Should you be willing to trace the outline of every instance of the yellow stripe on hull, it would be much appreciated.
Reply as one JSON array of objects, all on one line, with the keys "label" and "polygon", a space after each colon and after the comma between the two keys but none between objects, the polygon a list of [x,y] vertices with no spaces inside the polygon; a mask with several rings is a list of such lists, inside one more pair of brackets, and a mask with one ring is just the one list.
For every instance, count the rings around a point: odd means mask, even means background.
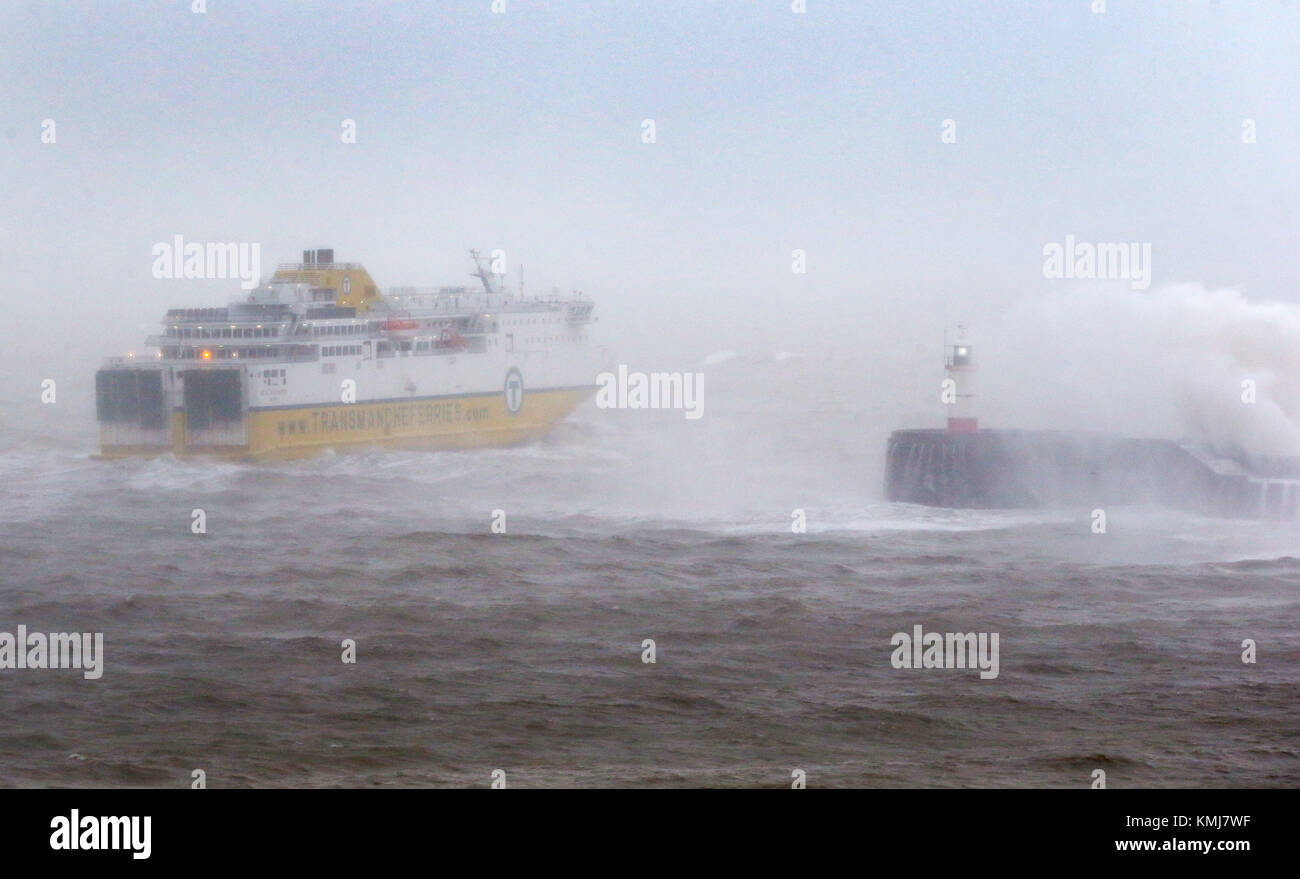
[{"label": "yellow stripe on hull", "polygon": [[326,448],[377,446],[408,448],[463,448],[517,444],[540,436],[575,409],[595,388],[528,391],[515,414],[508,410],[504,394],[497,392],[473,396],[254,410],[246,413],[248,445],[195,447],[187,444],[184,413],[173,413],[174,447],[102,445],[103,458],[174,453],[179,456],[210,456],[282,459],[310,456]]},{"label": "yellow stripe on hull", "polygon": [[131,444],[101,444],[101,449],[99,455],[91,455],[92,458],[111,459],[117,459],[135,457],[156,457],[174,453],[174,448],[170,446]]}]

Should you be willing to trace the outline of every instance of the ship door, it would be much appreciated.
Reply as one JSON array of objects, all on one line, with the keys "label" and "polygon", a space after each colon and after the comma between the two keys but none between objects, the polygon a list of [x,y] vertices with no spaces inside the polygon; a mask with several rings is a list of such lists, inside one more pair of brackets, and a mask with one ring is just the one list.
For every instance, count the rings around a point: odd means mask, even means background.
[{"label": "ship door", "polygon": [[154,369],[126,368],[100,370],[96,375],[96,393],[97,415],[101,431],[101,441],[104,445],[153,446],[165,448],[171,445],[170,430],[167,414],[162,370]]},{"label": "ship door", "polygon": [[247,445],[247,428],[242,369],[195,369],[182,372],[185,419],[185,446],[194,448],[239,447]]}]

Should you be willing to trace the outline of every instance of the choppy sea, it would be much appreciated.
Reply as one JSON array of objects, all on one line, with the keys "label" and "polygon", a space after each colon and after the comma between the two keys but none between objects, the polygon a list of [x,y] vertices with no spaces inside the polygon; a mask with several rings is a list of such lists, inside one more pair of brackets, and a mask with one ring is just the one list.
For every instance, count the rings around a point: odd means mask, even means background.
[{"label": "choppy sea", "polygon": [[[488,786],[499,768],[510,786],[788,786],[799,769],[810,787],[1087,787],[1101,768],[1110,787],[1294,786],[1300,779],[1300,540],[1295,523],[1223,521],[1162,509],[1109,507],[1106,534],[1094,534],[1089,509],[948,512],[882,500],[883,440],[892,426],[852,397],[809,391],[796,362],[711,363],[703,419],[676,412],[581,409],[540,442],[518,448],[447,452],[367,450],[284,463],[96,459],[93,414],[86,392],[56,411],[6,419],[0,462],[0,631],[103,632],[103,676],[91,681],[75,670],[0,669],[0,786],[187,786],[199,768],[210,786]],[[975,669],[895,669],[891,637],[921,624],[925,631],[998,633],[999,676],[983,680]],[[204,510],[206,534],[192,533],[193,510]],[[344,640],[355,641],[356,663],[342,662]],[[1241,661],[1245,639],[1256,643],[1255,663]]]}]

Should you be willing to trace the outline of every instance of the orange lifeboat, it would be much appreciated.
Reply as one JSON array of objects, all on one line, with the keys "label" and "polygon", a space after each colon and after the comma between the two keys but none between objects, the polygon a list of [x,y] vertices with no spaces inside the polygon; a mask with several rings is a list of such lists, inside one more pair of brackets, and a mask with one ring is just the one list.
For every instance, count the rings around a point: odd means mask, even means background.
[{"label": "orange lifeboat", "polygon": [[407,339],[412,338],[417,332],[419,328],[419,322],[408,317],[393,317],[383,321],[383,330],[387,333],[398,338]]}]

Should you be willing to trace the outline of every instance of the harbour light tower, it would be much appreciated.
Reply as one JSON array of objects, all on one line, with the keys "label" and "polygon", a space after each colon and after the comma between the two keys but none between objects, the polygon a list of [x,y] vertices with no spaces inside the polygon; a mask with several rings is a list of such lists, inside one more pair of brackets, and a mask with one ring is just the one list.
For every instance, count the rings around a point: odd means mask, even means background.
[{"label": "harbour light tower", "polygon": [[945,364],[946,378],[943,391],[943,400],[949,407],[949,415],[947,419],[947,430],[954,432],[976,432],[978,428],[978,419],[975,414],[974,376],[976,368],[972,355],[972,348],[964,339],[964,328],[958,327],[957,342],[951,345],[945,344]]}]

